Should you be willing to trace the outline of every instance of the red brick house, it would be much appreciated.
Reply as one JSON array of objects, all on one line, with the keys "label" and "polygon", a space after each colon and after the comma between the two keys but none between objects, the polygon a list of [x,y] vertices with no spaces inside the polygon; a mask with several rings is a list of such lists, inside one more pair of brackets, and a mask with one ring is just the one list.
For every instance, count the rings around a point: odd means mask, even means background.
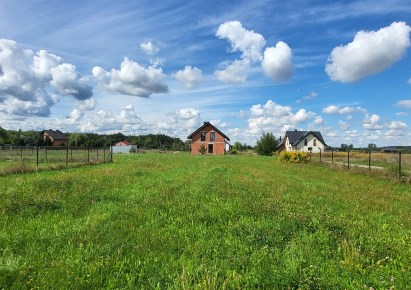
[{"label": "red brick house", "polygon": [[223,133],[209,122],[205,122],[202,126],[188,136],[187,139],[192,139],[191,146],[191,154],[201,154],[199,151],[201,146],[204,145],[205,149],[205,154],[214,155],[220,155],[226,153],[226,146],[229,144],[226,142],[231,140]]}]

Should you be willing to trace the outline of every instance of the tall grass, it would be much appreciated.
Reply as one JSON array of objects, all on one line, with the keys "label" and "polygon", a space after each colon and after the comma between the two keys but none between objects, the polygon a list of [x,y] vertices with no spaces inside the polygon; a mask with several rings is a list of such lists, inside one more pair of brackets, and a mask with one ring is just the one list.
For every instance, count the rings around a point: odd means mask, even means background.
[{"label": "tall grass", "polygon": [[358,175],[309,164],[281,164],[271,157],[229,156],[194,156],[183,154],[143,154],[139,155],[115,156],[113,163],[90,167],[0,177],[0,189],[2,196],[0,203],[0,288],[82,289],[185,288],[217,289],[224,288],[314,288],[335,289],[384,288],[405,289],[411,284],[411,219],[411,186],[364,175]]}]

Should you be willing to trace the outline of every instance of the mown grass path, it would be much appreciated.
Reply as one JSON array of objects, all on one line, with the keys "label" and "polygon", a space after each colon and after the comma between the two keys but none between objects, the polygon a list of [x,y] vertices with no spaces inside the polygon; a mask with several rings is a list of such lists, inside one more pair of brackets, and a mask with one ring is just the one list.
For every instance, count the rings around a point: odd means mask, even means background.
[{"label": "mown grass path", "polygon": [[179,289],[266,288],[275,289],[290,288],[357,289],[361,288],[408,289],[411,283],[411,189],[409,185],[309,164],[283,164],[270,157],[230,156],[192,156],[184,154],[115,155],[113,163],[72,169],[0,177],[0,288],[13,289],[94,289],[172,288]]}]

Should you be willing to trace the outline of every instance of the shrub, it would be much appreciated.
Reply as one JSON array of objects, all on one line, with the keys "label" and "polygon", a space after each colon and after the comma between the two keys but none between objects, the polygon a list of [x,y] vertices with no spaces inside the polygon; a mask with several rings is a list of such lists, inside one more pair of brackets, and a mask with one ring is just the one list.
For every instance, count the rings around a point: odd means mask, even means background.
[{"label": "shrub", "polygon": [[279,159],[281,162],[296,163],[300,163],[304,162],[305,163],[309,161],[310,161],[310,157],[308,153],[304,152],[297,151],[285,152],[287,151],[282,151],[279,156],[280,156]]},{"label": "shrub", "polygon": [[264,133],[261,137],[257,142],[256,148],[256,152],[260,155],[264,155],[271,156],[276,149],[278,144],[277,141],[272,133]]},{"label": "shrub", "polygon": [[204,155],[206,152],[206,147],[203,145],[201,145],[198,151],[200,154]]}]

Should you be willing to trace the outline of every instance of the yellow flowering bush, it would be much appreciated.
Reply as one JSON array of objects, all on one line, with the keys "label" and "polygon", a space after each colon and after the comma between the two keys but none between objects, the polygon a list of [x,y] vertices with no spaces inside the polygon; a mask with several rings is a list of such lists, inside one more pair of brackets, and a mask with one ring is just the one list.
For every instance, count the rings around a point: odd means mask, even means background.
[{"label": "yellow flowering bush", "polygon": [[279,155],[279,159],[281,162],[296,163],[300,163],[305,162],[303,163],[310,161],[310,156],[309,154],[305,152],[295,151],[285,152],[287,151],[282,151]]}]

